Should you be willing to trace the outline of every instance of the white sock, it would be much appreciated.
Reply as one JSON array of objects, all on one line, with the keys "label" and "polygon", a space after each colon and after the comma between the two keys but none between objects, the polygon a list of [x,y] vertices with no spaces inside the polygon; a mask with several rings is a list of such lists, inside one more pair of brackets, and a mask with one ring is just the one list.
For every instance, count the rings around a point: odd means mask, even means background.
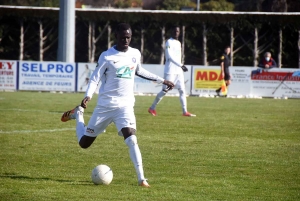
[{"label": "white sock", "polygon": [[166,92],[162,91],[161,91],[157,94],[156,98],[155,98],[153,103],[150,108],[154,110],[155,109],[157,104],[159,104],[159,103],[166,94]]},{"label": "white sock", "polygon": [[78,143],[83,135],[84,135],[86,127],[85,129],[85,127],[83,115],[83,109],[82,107],[82,111],[81,108],[77,110],[76,119],[76,133],[78,141]]},{"label": "white sock", "polygon": [[179,90],[180,101],[182,108],[183,113],[186,113],[187,111],[187,104],[185,92],[183,90]]},{"label": "white sock", "polygon": [[138,181],[145,180],[144,175],[142,160],[141,152],[140,151],[139,147],[137,143],[137,137],[134,135],[132,135],[126,139],[125,140],[126,145],[129,147],[129,151],[130,157],[134,165],[138,179]]}]

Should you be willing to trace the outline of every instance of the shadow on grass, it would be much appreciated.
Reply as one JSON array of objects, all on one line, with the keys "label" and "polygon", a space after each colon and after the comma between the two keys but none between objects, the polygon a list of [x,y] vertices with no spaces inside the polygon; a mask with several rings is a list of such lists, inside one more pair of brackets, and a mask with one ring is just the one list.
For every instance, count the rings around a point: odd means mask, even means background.
[{"label": "shadow on grass", "polygon": [[8,178],[18,180],[28,180],[37,181],[41,180],[48,181],[54,181],[62,183],[71,183],[73,185],[92,185],[93,183],[89,181],[79,181],[73,180],[55,179],[47,177],[32,177],[20,175],[17,175],[13,173],[3,173],[5,174],[0,174],[0,178]]}]

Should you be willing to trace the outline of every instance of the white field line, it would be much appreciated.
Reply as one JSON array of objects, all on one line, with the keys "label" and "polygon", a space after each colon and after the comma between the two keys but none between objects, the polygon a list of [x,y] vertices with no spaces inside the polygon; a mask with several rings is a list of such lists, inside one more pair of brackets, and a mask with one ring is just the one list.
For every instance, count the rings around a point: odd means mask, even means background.
[{"label": "white field line", "polygon": [[[37,112],[46,113],[59,114],[63,114],[63,112],[52,112],[43,110],[39,110],[23,109],[19,109],[13,108],[11,109],[0,109],[0,111],[12,111],[27,112]],[[84,115],[87,117],[91,117],[91,115]]]},{"label": "white field line", "polygon": [[48,132],[46,133],[53,132],[68,131],[75,131],[75,127],[73,128],[68,128],[56,129],[52,129],[36,130],[20,130],[4,131],[0,130],[0,134],[9,134],[24,133],[43,133]]},{"label": "white field line", "polygon": [[[69,128],[53,129],[35,130],[20,130],[4,131],[0,130],[0,134],[8,134],[25,133],[47,133],[52,132],[69,131],[74,131],[76,130],[75,127],[73,128]],[[12,109],[0,109],[0,111],[11,111],[28,112],[37,112],[46,113],[59,114],[63,114],[63,112],[51,112],[43,110],[39,110],[23,109],[18,109],[14,108]],[[90,117],[90,115],[86,115],[84,116]]]},{"label": "white field line", "polygon": [[27,112],[39,112],[50,113],[61,114],[64,112],[51,112],[43,110],[37,110],[25,109],[21,109],[14,108],[10,109],[0,109],[2,111],[12,111]]},{"label": "white field line", "polygon": [[39,112],[50,113],[61,114],[64,112],[51,112],[43,110],[38,110],[24,109],[18,109],[15,108],[11,109],[0,109],[0,111],[12,111],[27,112]]}]

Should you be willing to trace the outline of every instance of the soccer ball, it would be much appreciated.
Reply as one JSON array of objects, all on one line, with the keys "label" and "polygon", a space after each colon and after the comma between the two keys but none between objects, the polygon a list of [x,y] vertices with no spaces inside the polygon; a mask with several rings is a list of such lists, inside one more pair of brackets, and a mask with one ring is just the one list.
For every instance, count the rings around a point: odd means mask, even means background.
[{"label": "soccer ball", "polygon": [[91,176],[92,180],[95,185],[103,184],[104,185],[109,185],[111,182],[113,178],[113,173],[111,169],[111,168],[106,165],[101,164],[101,165],[96,166],[93,170]]}]

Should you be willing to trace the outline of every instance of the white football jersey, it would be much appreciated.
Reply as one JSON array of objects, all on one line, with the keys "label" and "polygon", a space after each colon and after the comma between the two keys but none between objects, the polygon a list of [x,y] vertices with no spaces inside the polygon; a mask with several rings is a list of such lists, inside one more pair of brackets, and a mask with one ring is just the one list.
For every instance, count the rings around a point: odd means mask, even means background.
[{"label": "white football jersey", "polygon": [[181,62],[181,42],[175,39],[171,38],[167,40],[165,49],[165,53],[166,61],[164,71],[165,74],[182,74],[183,72],[181,68],[181,67],[183,64]]},{"label": "white football jersey", "polygon": [[141,54],[139,50],[134,48],[128,47],[128,50],[125,52],[120,52],[115,49],[115,46],[105,51],[101,54],[98,61],[97,66],[92,75],[86,92],[86,96],[92,97],[95,91],[100,80],[102,84],[99,90],[98,101],[98,106],[109,107],[115,107],[134,106],[135,99],[134,96],[134,76],[136,75],[141,77],[145,79],[151,80],[160,83],[164,81],[164,79],[143,69],[140,62]]}]

